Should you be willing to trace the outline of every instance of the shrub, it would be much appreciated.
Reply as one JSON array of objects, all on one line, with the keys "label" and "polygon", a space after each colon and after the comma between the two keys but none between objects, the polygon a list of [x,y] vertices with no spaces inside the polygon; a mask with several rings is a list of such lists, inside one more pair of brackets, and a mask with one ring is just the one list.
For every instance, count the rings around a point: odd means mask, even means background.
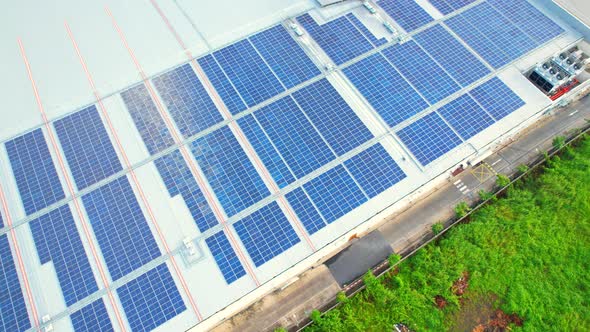
[{"label": "shrub", "polygon": [[479,191],[478,194],[481,200],[484,201],[490,200],[494,201],[498,198],[492,193],[487,191],[482,189],[482,190]]},{"label": "shrub", "polygon": [[442,222],[438,221],[440,222],[435,223],[431,226],[432,232],[436,235],[443,231],[444,230],[444,226]]},{"label": "shrub", "polygon": [[564,136],[558,136],[554,138],[552,143],[554,148],[556,149],[560,149],[565,146],[565,143],[566,141]]},{"label": "shrub", "polygon": [[511,181],[510,180],[507,176],[502,174],[498,174],[497,177],[496,181],[496,185],[501,188],[503,188],[509,185]]},{"label": "shrub", "polygon": [[522,174],[526,173],[529,169],[529,166],[525,164],[522,164],[518,166],[518,171]]},{"label": "shrub", "polygon": [[471,209],[467,203],[465,202],[461,202],[455,207],[455,211],[457,218],[459,218],[463,217],[468,214],[471,210]]},{"label": "shrub", "polygon": [[392,253],[388,258],[389,264],[390,266],[394,266],[396,264],[401,260],[401,256],[398,254]]}]

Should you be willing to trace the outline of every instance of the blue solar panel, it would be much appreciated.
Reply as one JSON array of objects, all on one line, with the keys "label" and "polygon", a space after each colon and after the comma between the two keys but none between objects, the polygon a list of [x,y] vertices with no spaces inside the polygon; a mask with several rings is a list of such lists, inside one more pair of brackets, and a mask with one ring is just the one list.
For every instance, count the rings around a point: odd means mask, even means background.
[{"label": "blue solar panel", "polygon": [[397,134],[403,142],[417,158],[421,164],[425,166],[432,162],[462,143],[462,141],[451,129],[436,112],[433,112],[397,132]]},{"label": "blue solar panel", "polygon": [[186,64],[160,75],[153,79],[154,84],[167,107],[179,130],[185,138],[192,136],[222,121],[223,117],[216,107],[208,93],[197,77],[190,64]]},{"label": "blue solar panel", "polygon": [[445,24],[451,28],[456,34],[494,68],[499,68],[509,63],[513,60],[507,53],[505,53],[501,46],[495,44],[483,33],[478,30],[465,18],[461,15],[457,15],[445,21]]},{"label": "blue solar panel", "polygon": [[0,228],[4,227],[3,218],[2,219],[2,215],[0,212]]},{"label": "blue solar panel", "polygon": [[388,125],[392,127],[400,123],[430,106],[381,54],[374,54],[344,69],[343,71],[355,86],[367,100]]},{"label": "blue solar panel", "polygon": [[255,113],[257,119],[297,178],[301,178],[334,159],[336,158],[328,146],[321,137],[290,96],[288,96],[277,101],[261,109]]},{"label": "blue solar panel", "polygon": [[303,187],[310,197],[327,222],[331,223],[367,201],[367,197],[363,193],[354,180],[341,164],[307,183]]},{"label": "blue solar panel", "polygon": [[29,329],[31,325],[28,318],[26,305],[14,262],[12,256],[10,246],[7,235],[0,235],[0,330],[5,331],[23,331]]},{"label": "blue solar panel", "polygon": [[394,19],[402,28],[408,32],[410,32],[434,20],[420,5],[419,5],[413,0],[381,0],[377,3],[382,7],[388,15]]},{"label": "blue solar panel", "polygon": [[235,229],[256,267],[258,267],[300,242],[300,239],[276,202],[273,202],[232,225]]},{"label": "blue solar panel", "polygon": [[543,43],[557,37],[566,31],[558,25],[527,1],[523,0],[513,0],[509,1],[501,0],[489,0],[488,2],[525,32],[539,43]]},{"label": "blue solar panel", "polygon": [[293,96],[311,120],[315,126],[338,155],[342,155],[359,146],[369,140],[373,138],[372,134],[337,91],[329,82],[327,79],[323,79],[294,93]]},{"label": "blue solar panel", "polygon": [[144,84],[139,84],[121,93],[121,97],[126,105],[140,135],[148,150],[151,155],[158,153],[173,145],[174,141],[164,121],[158,111],[147,89]]},{"label": "blue solar panel", "polygon": [[296,18],[332,60],[338,65],[342,64],[367,52],[374,48],[367,38],[345,17],[340,17],[324,24],[320,26],[316,22],[308,13]]},{"label": "blue solar panel", "polygon": [[429,0],[430,3],[436,8],[444,15],[450,14],[450,13],[460,9],[476,1],[474,0]]},{"label": "blue solar panel", "polygon": [[180,152],[177,150],[156,160],[155,164],[162,179],[168,190],[171,197],[180,194],[184,201],[200,231],[203,232],[218,224],[217,220],[212,210],[207,201]]},{"label": "blue solar panel", "polygon": [[[530,38],[517,27],[488,4],[484,2],[458,15],[471,23],[467,26],[456,27],[456,18],[451,18],[448,22],[450,27],[473,48],[479,52],[478,48],[490,48],[486,44],[493,43],[507,55],[507,59],[501,55],[492,57],[489,61],[494,67],[502,66],[518,58],[538,46],[538,43]],[[476,29],[484,36],[471,37],[475,32],[465,31],[471,29]],[[480,54],[487,60],[486,56],[490,57],[487,51],[486,54]],[[464,25],[462,22],[458,25]],[[483,47],[478,44],[483,44]]]},{"label": "blue solar panel", "polygon": [[228,110],[234,115],[244,111],[247,107],[215,59],[212,55],[208,55],[197,60],[199,64],[223,101]]},{"label": "blue solar panel", "polygon": [[500,120],[525,105],[525,102],[498,78],[496,77],[469,92],[482,107],[497,120]]},{"label": "blue solar panel", "polygon": [[293,191],[286,194],[287,200],[310,235],[325,227],[326,223],[302,188],[298,188]]},{"label": "blue solar panel", "polygon": [[221,231],[206,239],[206,242],[215,260],[227,283],[230,284],[246,274],[246,273],[242,265],[224,232]]},{"label": "blue solar panel", "polygon": [[114,331],[106,309],[105,303],[102,299],[98,299],[70,315],[73,327],[76,332]]},{"label": "blue solar panel", "polygon": [[374,34],[357,18],[357,16],[352,13],[346,14],[346,18],[350,20],[356,28],[360,30],[365,37],[374,45],[372,46],[378,47],[387,43],[387,39],[385,38],[379,38],[381,39],[376,38]]},{"label": "blue solar panel", "polygon": [[391,187],[406,177],[403,171],[384,148],[381,144],[376,144],[345,162],[346,169],[348,169],[364,191],[371,199]]},{"label": "blue solar panel", "polygon": [[262,179],[235,137],[228,127],[223,127],[193,142],[191,148],[193,153],[216,195],[228,216],[232,216],[264,198],[270,194]]},{"label": "blue solar panel", "polygon": [[414,38],[450,75],[464,87],[470,85],[486,75],[490,72],[485,65],[481,62],[446,30],[441,25],[436,25],[414,36]]},{"label": "blue solar panel", "polygon": [[321,74],[319,70],[303,50],[288,33],[283,26],[279,25],[256,34],[249,38],[252,43],[260,53],[274,72],[280,79],[287,88],[291,88],[301,83]]},{"label": "blue solar panel", "polygon": [[247,115],[237,121],[244,134],[271,175],[278,186],[282,188],[295,181],[295,178],[281,157],[279,153],[272,144],[259,124],[256,120],[253,115]]},{"label": "blue solar panel", "polygon": [[250,42],[249,40],[242,40],[213,53],[213,54],[226,74],[248,106],[254,106],[286,90],[281,83],[267,65]]},{"label": "blue solar panel", "polygon": [[38,129],[7,142],[6,147],[9,158],[26,214],[29,215],[46,207],[64,198],[65,196],[51,156],[41,129]]},{"label": "blue solar panel", "polygon": [[81,197],[85,208],[104,257],[107,266],[114,281],[142,266],[153,259],[161,255],[157,245],[146,220],[129,183],[127,177],[122,177]]},{"label": "blue solar panel", "polygon": [[186,307],[167,266],[164,263],[117,289],[118,294],[132,331],[150,331],[161,325],[186,310]]},{"label": "blue solar panel", "polygon": [[111,141],[95,106],[94,105],[54,122],[54,125],[62,147],[63,152],[67,160],[73,177],[79,190],[81,190],[106,178],[122,170],[122,167]]},{"label": "blue solar panel", "polygon": [[30,226],[41,265],[52,261],[67,306],[71,305],[98,290],[97,284],[95,279],[69,206],[65,205],[30,222]]},{"label": "blue solar panel", "polygon": [[438,110],[439,114],[455,129],[464,140],[467,140],[490,126],[494,123],[494,119],[488,114],[468,95],[464,95],[444,106]]},{"label": "blue solar panel", "polygon": [[383,53],[395,66],[431,104],[434,104],[459,90],[460,86],[438,65],[434,62],[430,56],[413,41],[410,41],[403,44],[390,47],[383,50]]}]

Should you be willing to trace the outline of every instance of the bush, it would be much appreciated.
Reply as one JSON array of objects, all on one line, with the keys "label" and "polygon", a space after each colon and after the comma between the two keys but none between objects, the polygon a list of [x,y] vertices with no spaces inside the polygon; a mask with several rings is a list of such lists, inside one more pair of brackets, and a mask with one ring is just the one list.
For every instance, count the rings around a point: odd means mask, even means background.
[{"label": "bush", "polygon": [[396,264],[401,260],[401,256],[398,254],[392,253],[388,258],[389,264],[390,266],[394,266]]},{"label": "bush", "polygon": [[438,221],[440,222],[435,223],[431,226],[432,232],[436,235],[443,231],[444,230],[444,226],[442,222]]},{"label": "bush", "polygon": [[511,181],[507,176],[502,174],[498,174],[497,177],[496,181],[496,185],[501,188],[503,188],[509,185]]},{"label": "bush", "polygon": [[460,202],[455,208],[456,217],[459,218],[461,218],[468,214],[471,210],[472,210],[466,202]]},{"label": "bush", "polygon": [[519,173],[523,174],[527,172],[528,172],[529,168],[529,166],[525,164],[522,164],[518,166],[518,169]]},{"label": "bush", "polygon": [[493,201],[497,200],[497,198],[493,193],[486,191],[482,189],[478,192],[479,196],[482,201],[492,200]]},{"label": "bush", "polygon": [[564,136],[558,136],[554,138],[552,144],[553,146],[556,150],[559,149],[563,148],[565,145],[566,140]]}]

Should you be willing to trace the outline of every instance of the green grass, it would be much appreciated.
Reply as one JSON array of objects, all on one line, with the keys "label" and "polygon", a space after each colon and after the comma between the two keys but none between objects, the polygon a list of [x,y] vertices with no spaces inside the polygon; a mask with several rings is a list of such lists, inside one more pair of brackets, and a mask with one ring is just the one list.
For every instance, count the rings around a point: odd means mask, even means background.
[{"label": "green grass", "polygon": [[[315,322],[307,331],[391,331],[394,323],[402,322],[417,331],[441,331],[466,329],[458,322],[468,309],[477,313],[478,302],[483,307],[486,301],[508,313],[515,313],[525,321],[522,327],[513,326],[513,330],[534,331],[590,331],[590,139],[586,138],[576,147],[551,160],[542,172],[535,177],[528,177],[509,189],[507,196],[477,211],[472,217],[470,223],[456,226],[436,243],[432,243],[401,264],[396,272],[379,279],[366,275],[367,289],[350,299],[341,298],[343,305],[321,317],[317,312],[311,315]],[[470,276],[468,289],[461,299],[451,291],[451,286],[466,270]],[[449,303],[442,309],[438,309],[433,302],[436,295],[442,295]]]}]

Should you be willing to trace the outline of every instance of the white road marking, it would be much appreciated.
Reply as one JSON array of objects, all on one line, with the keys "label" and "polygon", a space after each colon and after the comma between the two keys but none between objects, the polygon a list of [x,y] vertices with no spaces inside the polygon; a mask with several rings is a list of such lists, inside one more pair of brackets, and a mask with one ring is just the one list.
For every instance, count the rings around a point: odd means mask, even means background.
[{"label": "white road marking", "polygon": [[579,110],[574,110],[573,112],[568,115],[571,116],[572,116],[579,112]]},{"label": "white road marking", "polygon": [[497,164],[501,161],[502,161],[502,159],[498,159],[498,160],[491,164],[491,166],[495,166]]},{"label": "white road marking", "polygon": [[462,180],[458,180],[454,182],[454,185],[458,185],[461,181],[462,183]]}]

